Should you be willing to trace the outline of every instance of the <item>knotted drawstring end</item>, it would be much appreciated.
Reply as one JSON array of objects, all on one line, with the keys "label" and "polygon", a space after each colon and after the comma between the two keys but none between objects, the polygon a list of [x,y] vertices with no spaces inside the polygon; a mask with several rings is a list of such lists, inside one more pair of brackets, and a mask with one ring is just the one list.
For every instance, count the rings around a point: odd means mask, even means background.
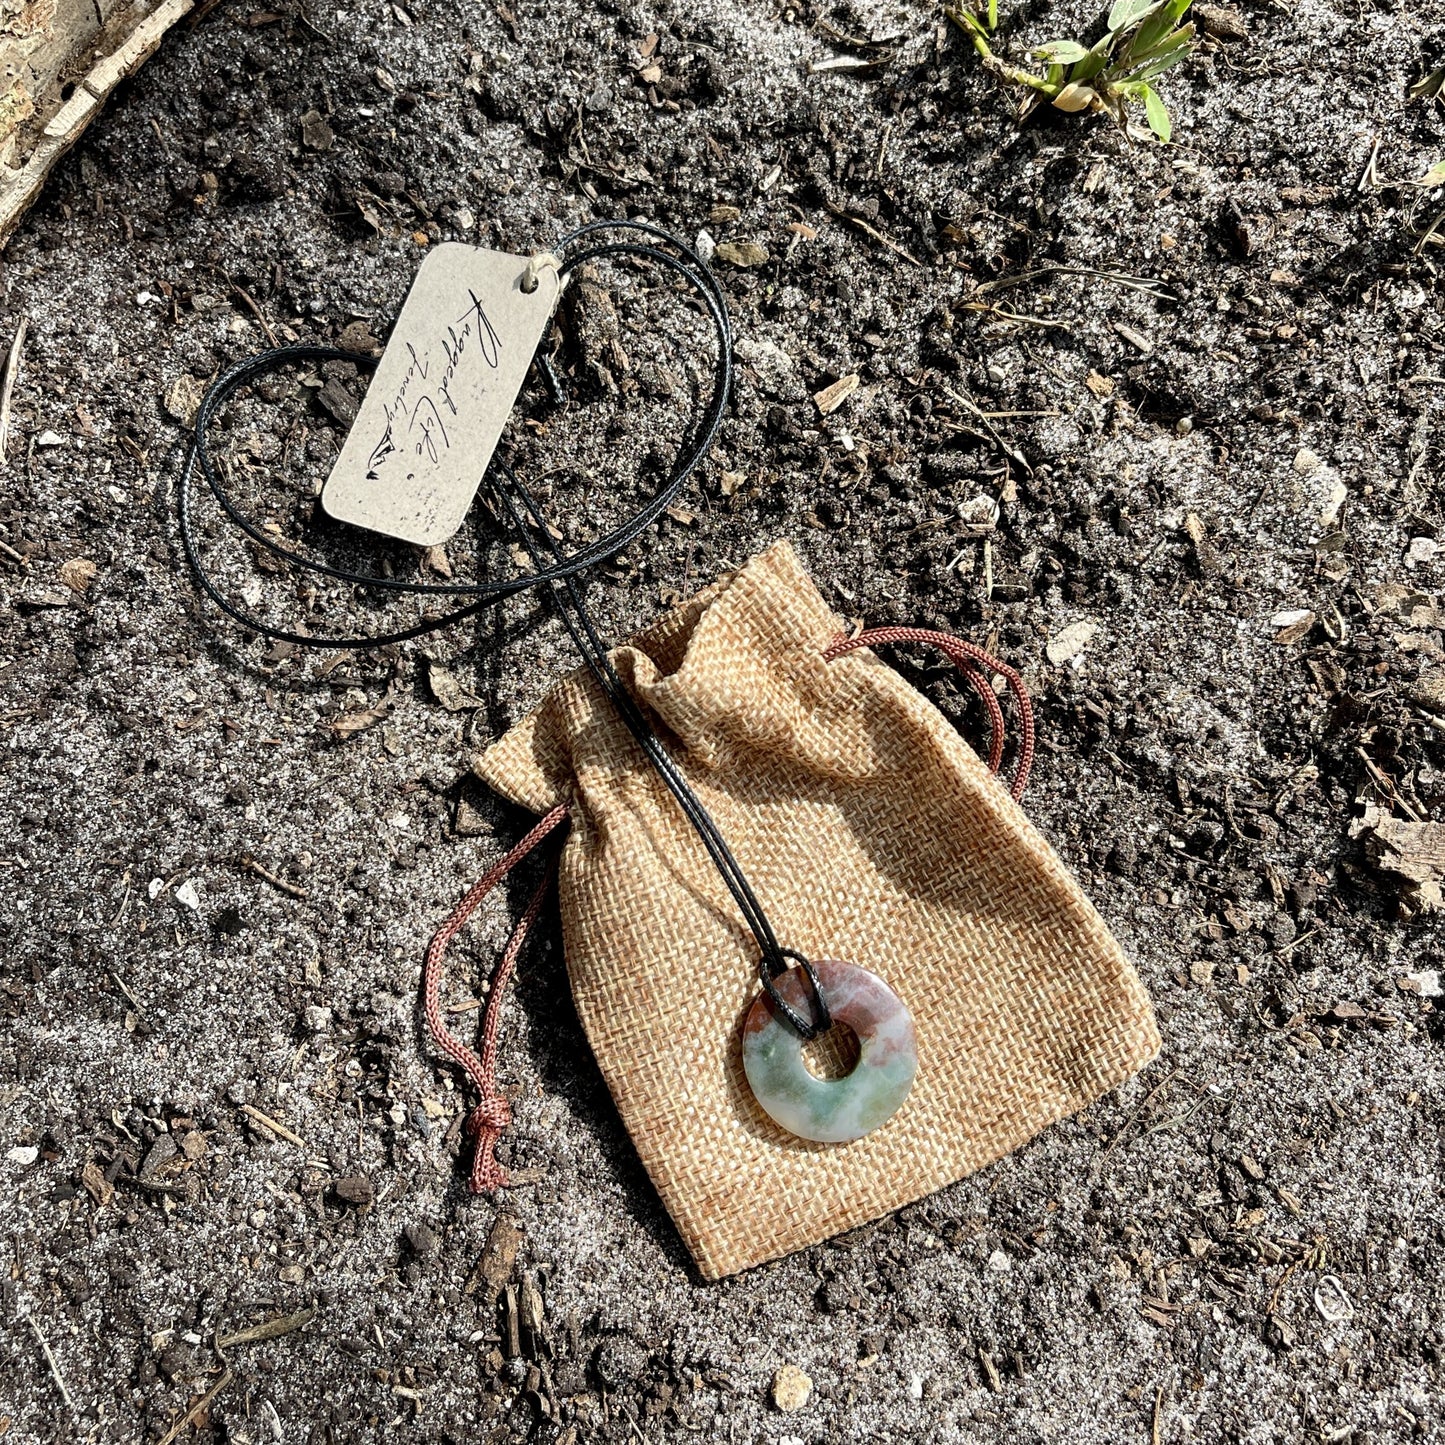
[{"label": "knotted drawstring end", "polygon": [[496,1145],[512,1121],[509,1102],[496,1091],[495,1075],[502,1004],[524,942],[537,919],[556,873],[555,859],[549,867],[513,931],[494,974],[484,1013],[480,1055],[452,1036],[443,1013],[440,994],[443,967],[448,946],[484,898],[516,864],[533,851],[549,833],[568,821],[567,805],[558,805],[542,818],[525,837],[472,887],[435,935],[427,953],[423,973],[423,1012],[433,1043],[464,1070],[479,1094],[479,1101],[466,1118],[464,1130],[474,1141],[469,1187],[473,1193],[486,1193],[508,1185],[510,1175],[495,1157]]},{"label": "knotted drawstring end", "polygon": [[496,1158],[495,1149],[502,1135],[511,1126],[512,1116],[509,1102],[500,1095],[493,1094],[484,1099],[469,1113],[464,1130],[473,1140],[473,1155],[469,1184],[472,1194],[490,1193],[509,1184],[509,1172]]}]

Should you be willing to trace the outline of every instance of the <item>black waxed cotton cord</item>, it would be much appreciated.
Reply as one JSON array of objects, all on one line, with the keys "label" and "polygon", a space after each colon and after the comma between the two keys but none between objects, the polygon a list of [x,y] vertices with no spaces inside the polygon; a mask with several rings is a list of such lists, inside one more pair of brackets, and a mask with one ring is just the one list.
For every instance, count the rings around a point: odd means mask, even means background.
[{"label": "black waxed cotton cord", "polygon": [[[561,278],[588,261],[621,257],[657,263],[685,281],[704,305],[716,336],[718,361],[707,406],[680,451],[671,476],[648,503],[610,533],[571,555],[562,554],[534,497],[503,458],[494,456],[485,478],[520,537],[535,570],[500,581],[431,583],[352,571],[303,556],[264,532],[238,507],[222,481],[207,444],[207,428],[219,409],[250,383],[290,365],[341,360],[372,367],[376,360],[331,347],[302,344],[271,349],[229,367],[213,384],[197,409],[191,445],[178,483],[178,522],[184,554],[201,590],[230,618],[256,633],[297,646],[348,649],[377,647],[410,640],[449,626],[534,587],[545,590],[588,667],[691,824],[737,904],[760,950],[759,977],[777,1012],[805,1040],[829,1030],[832,1018],[811,960],[780,945],[763,908],[712,817],[620,679],[584,603],[578,578],[586,569],[614,557],[655,522],[710,451],[729,400],[732,383],[732,335],[726,300],[714,275],[691,248],[659,228],[637,221],[598,221],[564,236],[556,249],[559,256],[581,240],[611,231],[626,231],[649,239],[591,243],[560,261]],[[390,593],[456,599],[459,604],[383,634],[337,637],[317,636],[273,625],[229,599],[206,570],[196,538],[190,492],[197,467],[221,510],[249,540],[293,567],[349,585]],[[813,996],[813,1019],[806,1018],[780,994],[775,980],[788,970],[788,959],[802,967]],[[663,242],[680,256],[652,243]]]},{"label": "black waxed cotton cord", "polygon": [[[715,823],[650,725],[616,672],[606,647],[597,635],[574,576],[568,575],[560,583],[550,580],[546,584],[553,603],[586,664],[681,807],[740,908],[760,948],[759,976],[774,1005],[801,1036],[808,1040],[831,1028],[831,1015],[813,963],[795,950],[781,948],[762,908]],[[555,553],[557,549],[535,499],[505,463],[502,470],[530,514],[530,528],[506,489],[497,488],[538,570],[543,566],[542,547]],[[801,965],[813,994],[815,1017],[809,1021],[781,996],[774,980],[786,970],[788,957]]]}]

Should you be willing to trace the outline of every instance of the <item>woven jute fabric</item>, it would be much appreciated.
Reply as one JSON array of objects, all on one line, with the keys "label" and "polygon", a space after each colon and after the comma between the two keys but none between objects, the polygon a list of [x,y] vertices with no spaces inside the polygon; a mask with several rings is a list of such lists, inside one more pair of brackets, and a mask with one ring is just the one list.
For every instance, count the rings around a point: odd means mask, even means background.
[{"label": "woven jute fabric", "polygon": [[723,1277],[864,1223],[972,1173],[1119,1084],[1155,1055],[1160,1042],[1147,993],[1103,921],[1024,813],[944,717],[886,663],[864,650],[825,663],[821,651],[842,629],[787,544],[779,543],[614,652],[615,666],[727,838],[785,947],[870,968],[900,994],[915,1020],[920,1063],[910,1097],[885,1126],[849,1145],[809,1144],[778,1127],[753,1099],[741,1063],[741,1024],[758,991],[756,945],[693,830],[590,674],[573,674],[476,762],[478,776],[508,799],[540,813],[562,801],[573,810],[558,877],[565,958],[578,1013],[615,1103],[645,1167],[705,1278]]}]

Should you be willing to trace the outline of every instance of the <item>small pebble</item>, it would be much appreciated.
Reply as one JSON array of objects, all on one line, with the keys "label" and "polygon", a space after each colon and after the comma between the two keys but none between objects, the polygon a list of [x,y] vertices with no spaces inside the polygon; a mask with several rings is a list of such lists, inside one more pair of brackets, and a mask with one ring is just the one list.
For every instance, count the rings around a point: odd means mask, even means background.
[{"label": "small pebble", "polygon": [[404,1232],[408,1245],[419,1258],[424,1260],[434,1258],[439,1251],[441,1241],[437,1234],[424,1222],[406,1225]]},{"label": "small pebble", "polygon": [[1407,568],[1432,562],[1438,550],[1438,543],[1432,538],[1422,536],[1411,539],[1405,558]]},{"label": "small pebble", "polygon": [[353,1176],[336,1180],[334,1187],[335,1193],[341,1199],[349,1203],[360,1206],[368,1206],[374,1201],[375,1195],[374,1187],[366,1176]]},{"label": "small pebble", "polygon": [[795,1365],[785,1364],[776,1371],[771,1384],[770,1395],[774,1407],[781,1412],[789,1413],[801,1410],[809,1401],[813,1386],[811,1379],[804,1371]]}]

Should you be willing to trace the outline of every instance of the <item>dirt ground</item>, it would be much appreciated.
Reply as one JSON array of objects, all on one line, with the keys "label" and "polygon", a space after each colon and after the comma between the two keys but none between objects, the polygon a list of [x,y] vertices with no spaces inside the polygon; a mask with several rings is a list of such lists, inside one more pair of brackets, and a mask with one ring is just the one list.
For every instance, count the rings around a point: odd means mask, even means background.
[{"label": "dirt ground", "polygon": [[[94,124],[4,252],[3,340],[29,318],[0,503],[0,731],[4,732],[0,1088],[4,1232],[0,1439],[281,1441],[1388,1441],[1441,1431],[1445,1296],[1438,865],[1385,872],[1367,807],[1409,824],[1445,810],[1443,349],[1437,248],[1415,244],[1442,199],[1399,186],[1445,157],[1442,113],[1406,87],[1445,59],[1440,6],[1245,3],[1238,26],[1160,84],[1177,120],[1174,147],[1130,141],[1105,120],[1040,114],[1016,129],[1008,96],[930,6],[841,4],[382,5],[311,11],[287,2],[276,13],[228,2],[176,33]],[[528,252],[589,217],[630,215],[768,252],[761,265],[716,264],[734,311],[741,375],[716,453],[676,510],[590,589],[613,636],[785,536],[843,615],[957,629],[1023,669],[1039,709],[1042,751],[1026,805],[1135,959],[1157,1005],[1165,1048],[1143,1076],[992,1168],[878,1224],[716,1286],[698,1281],[628,1144],[571,1013],[553,920],[522,967],[502,1038],[516,1121],[503,1153],[525,1182],[494,1204],[461,1186],[463,1094],[424,1046],[414,1007],[423,945],[456,897],[526,824],[465,779],[470,759],[575,663],[557,626],[524,600],[428,641],[341,658],[257,642],[196,601],[173,524],[184,415],[219,367],[280,340],[384,333],[427,243],[456,238]],[[566,322],[571,403],[515,442],[574,545],[657,482],[706,359],[699,321],[639,271],[609,267],[614,312]],[[301,537],[359,381],[347,366],[264,386],[223,415],[216,436],[236,489],[285,535]],[[207,547],[227,586],[311,627],[383,620],[380,604],[268,575],[206,512]],[[1099,25],[1093,4],[1005,4],[1005,51]],[[479,989],[511,918],[500,899],[459,955],[449,998]],[[457,572],[514,565],[485,514],[450,552]],[[921,657],[911,674],[975,738],[981,721],[944,669]],[[785,1414],[768,1397],[780,1365],[811,1377],[808,1403]],[[826,419],[810,394],[854,372],[862,386]],[[225,1344],[224,1339],[315,1306],[304,1329]],[[341,741],[334,722],[391,696],[388,715]],[[435,661],[472,697],[449,711],[426,678]],[[508,1286],[533,1326],[508,1339]]]}]

